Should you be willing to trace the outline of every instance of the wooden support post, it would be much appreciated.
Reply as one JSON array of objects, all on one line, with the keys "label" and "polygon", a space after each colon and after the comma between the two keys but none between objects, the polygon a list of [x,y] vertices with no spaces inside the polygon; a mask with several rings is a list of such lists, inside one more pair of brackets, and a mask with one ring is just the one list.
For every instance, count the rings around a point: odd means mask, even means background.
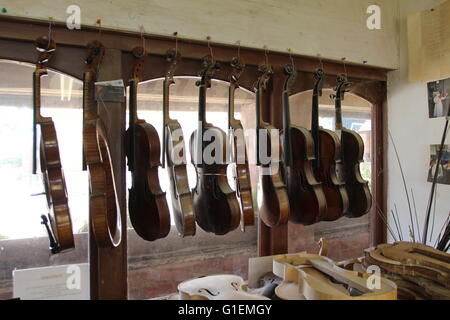
[{"label": "wooden support post", "polygon": [[[105,249],[97,247],[93,234],[90,231],[89,240],[90,286],[91,299],[96,300],[127,300],[127,255],[126,194],[126,177],[123,138],[125,130],[125,103],[98,102],[97,106],[99,115],[104,123],[108,133],[109,144],[113,166],[119,204],[121,209],[122,225],[122,242],[117,248],[111,249]],[[116,80],[122,78],[122,54],[120,50],[114,49],[107,49],[100,67],[98,81]]]}]

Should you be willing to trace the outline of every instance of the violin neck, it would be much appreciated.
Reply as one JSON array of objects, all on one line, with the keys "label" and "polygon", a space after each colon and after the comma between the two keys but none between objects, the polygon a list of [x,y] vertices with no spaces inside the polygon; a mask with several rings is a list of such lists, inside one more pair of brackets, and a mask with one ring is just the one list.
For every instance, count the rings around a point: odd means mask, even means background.
[{"label": "violin neck", "polygon": [[335,128],[338,131],[342,131],[343,127],[342,114],[342,110],[341,99],[338,95],[338,97],[336,97],[335,104],[336,121]]},{"label": "violin neck", "polygon": [[206,117],[206,88],[203,84],[199,88],[199,103],[198,118],[197,141],[197,154],[196,158],[197,165],[198,167],[202,167],[203,159],[203,139]]},{"label": "violin neck", "polygon": [[235,125],[237,120],[236,120],[234,116],[235,110],[235,92],[237,88],[237,85],[233,82],[230,83],[229,91],[229,95],[228,112],[228,126],[230,129],[234,127],[232,126]]},{"label": "violin neck", "polygon": [[291,129],[290,111],[289,98],[289,93],[286,89],[283,93],[283,102],[282,100],[283,106],[283,125],[284,133],[283,137],[284,153],[283,152],[284,162],[286,167],[291,167],[293,160],[292,150]]},{"label": "violin neck", "polygon": [[162,150],[161,159],[162,167],[165,168],[166,164],[166,148],[167,130],[166,128],[170,120],[169,107],[169,102],[170,84],[169,80],[166,78],[163,83],[163,124],[162,131],[163,135],[162,142]]},{"label": "violin neck", "polygon": [[129,124],[130,128],[136,123],[138,119],[137,112],[137,92],[138,82],[136,79],[132,79],[129,83],[129,91],[130,89],[129,96]]},{"label": "violin neck", "polygon": [[319,163],[320,155],[320,151],[319,130],[319,93],[317,89],[314,89],[313,93],[312,102],[312,114],[311,127],[311,131],[315,144],[315,157],[314,164],[315,168],[317,168]]},{"label": "violin neck", "polygon": [[95,87],[94,82],[94,78],[91,72],[88,71],[84,73],[83,82],[83,107],[84,119],[88,118],[92,118],[95,114],[95,107],[94,109],[95,101],[94,93]]},{"label": "violin neck", "polygon": [[256,131],[256,161],[258,166],[262,165],[261,164],[260,157],[260,130],[262,126],[262,109],[263,91],[261,87],[259,87],[256,91],[256,127],[255,125]]},{"label": "violin neck", "polygon": [[33,74],[33,147],[32,145],[33,150],[32,171],[33,174],[36,174],[37,170],[37,124],[40,122],[41,118],[40,110],[41,104],[40,76],[41,77],[40,73],[37,69]]}]

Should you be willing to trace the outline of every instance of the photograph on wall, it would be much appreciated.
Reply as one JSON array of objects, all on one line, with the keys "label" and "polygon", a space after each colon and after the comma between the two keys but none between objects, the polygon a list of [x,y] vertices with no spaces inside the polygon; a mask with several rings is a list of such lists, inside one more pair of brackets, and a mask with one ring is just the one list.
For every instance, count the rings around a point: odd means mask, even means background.
[{"label": "photograph on wall", "polygon": [[428,91],[429,113],[429,117],[434,118],[447,117],[450,106],[450,78],[444,80],[436,81],[428,83]]},{"label": "photograph on wall", "polygon": [[440,145],[430,145],[430,161],[428,177],[428,182],[433,182],[434,174],[435,176],[436,166],[438,166],[437,183],[441,184],[450,185],[450,150],[448,145],[444,145],[442,157],[441,162],[437,163],[438,154],[439,154]]}]

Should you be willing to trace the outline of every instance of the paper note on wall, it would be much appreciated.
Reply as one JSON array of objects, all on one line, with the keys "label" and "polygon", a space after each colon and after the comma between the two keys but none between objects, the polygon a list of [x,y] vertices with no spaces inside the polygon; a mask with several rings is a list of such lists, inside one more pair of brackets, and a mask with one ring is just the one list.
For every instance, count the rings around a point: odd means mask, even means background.
[{"label": "paper note on wall", "polygon": [[409,74],[409,80],[412,82],[422,81],[422,82],[450,78],[450,0],[447,1],[433,9],[416,13],[408,16],[407,20],[408,34]]},{"label": "paper note on wall", "polygon": [[13,270],[13,287],[14,297],[24,300],[87,300],[90,298],[89,291],[89,269],[88,264],[74,264],[72,265],[64,265],[48,267],[17,270]]}]

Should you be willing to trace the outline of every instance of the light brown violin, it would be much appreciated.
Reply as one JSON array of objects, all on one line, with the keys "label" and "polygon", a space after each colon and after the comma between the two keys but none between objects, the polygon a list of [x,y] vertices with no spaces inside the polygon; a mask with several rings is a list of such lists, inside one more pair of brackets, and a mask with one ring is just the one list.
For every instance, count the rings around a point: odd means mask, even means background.
[{"label": "light brown violin", "polygon": [[240,204],[241,214],[241,223],[240,221],[241,230],[244,231],[246,226],[254,225],[254,207],[253,202],[249,167],[247,153],[244,133],[244,129],[240,120],[236,119],[234,114],[235,110],[235,92],[239,87],[239,79],[246,65],[238,58],[233,58],[231,62],[232,72],[230,78],[228,114],[228,122],[230,137],[232,164],[233,162],[232,170],[234,179],[236,183],[236,195]]},{"label": "light brown violin", "polygon": [[98,246],[104,248],[113,248],[118,246],[121,242],[122,232],[120,207],[118,203],[117,193],[109,147],[106,129],[102,121],[98,115],[94,113],[94,109],[95,100],[94,96],[95,88],[95,81],[98,68],[104,55],[105,49],[99,41],[92,41],[87,46],[87,55],[86,64],[83,81],[83,111],[84,115],[83,138],[83,146],[85,158],[89,175],[89,208],[91,228]]},{"label": "light brown violin", "polygon": [[182,128],[178,120],[170,118],[170,114],[169,110],[170,86],[175,83],[173,78],[177,66],[181,58],[179,52],[175,49],[169,49],[165,57],[169,63],[163,85],[163,168],[167,160],[167,167],[170,183],[170,190],[172,201],[172,207],[175,220],[175,224],[179,234],[183,237],[190,236],[194,236],[196,232],[196,225],[191,192],[190,190],[186,166],[186,161],[184,137]]},{"label": "light brown violin", "polygon": [[[262,202],[259,211],[260,217],[265,224],[270,227],[274,227],[284,225],[288,223],[290,208],[287,191],[281,175],[281,171],[280,160],[276,163],[272,155],[276,152],[282,154],[280,145],[278,143],[278,150],[275,150],[275,146],[272,146],[272,136],[271,131],[277,129],[268,123],[264,122],[262,115],[264,96],[269,81],[274,73],[270,65],[263,65],[258,68],[261,73],[255,86],[256,100],[256,128],[257,164],[265,170],[270,169],[270,174],[267,172],[261,176],[262,194]],[[272,158],[268,164],[261,161],[261,152],[264,147],[267,150],[266,154]],[[260,137],[265,135],[266,144],[261,146]],[[272,169],[278,165],[278,171]]]},{"label": "light brown violin", "polygon": [[126,153],[128,160],[128,165],[132,178],[132,187],[129,191],[129,200],[128,204],[130,220],[137,234],[146,241],[153,241],[166,237],[170,230],[170,214],[165,194],[161,189],[159,181],[158,171],[160,164],[160,143],[159,136],[155,128],[144,120],[138,118],[137,109],[137,93],[138,85],[141,80],[142,74],[147,56],[147,53],[143,47],[137,47],[133,49],[133,54],[136,60],[133,77],[129,82],[130,89],[129,98],[129,127],[125,135],[126,149]]},{"label": "light brown violin", "polygon": [[37,125],[40,129],[40,164],[49,213],[50,229],[46,223],[47,217],[42,218],[50,239],[50,249],[53,254],[72,249],[75,247],[70,213],[64,174],[62,167],[59,150],[57,135],[54,123],[51,117],[45,117],[41,115],[41,77],[47,75],[47,64],[55,52],[56,48],[56,44],[53,40],[42,37],[35,40],[36,48],[40,52],[33,77],[33,174],[36,174],[37,164]]}]

